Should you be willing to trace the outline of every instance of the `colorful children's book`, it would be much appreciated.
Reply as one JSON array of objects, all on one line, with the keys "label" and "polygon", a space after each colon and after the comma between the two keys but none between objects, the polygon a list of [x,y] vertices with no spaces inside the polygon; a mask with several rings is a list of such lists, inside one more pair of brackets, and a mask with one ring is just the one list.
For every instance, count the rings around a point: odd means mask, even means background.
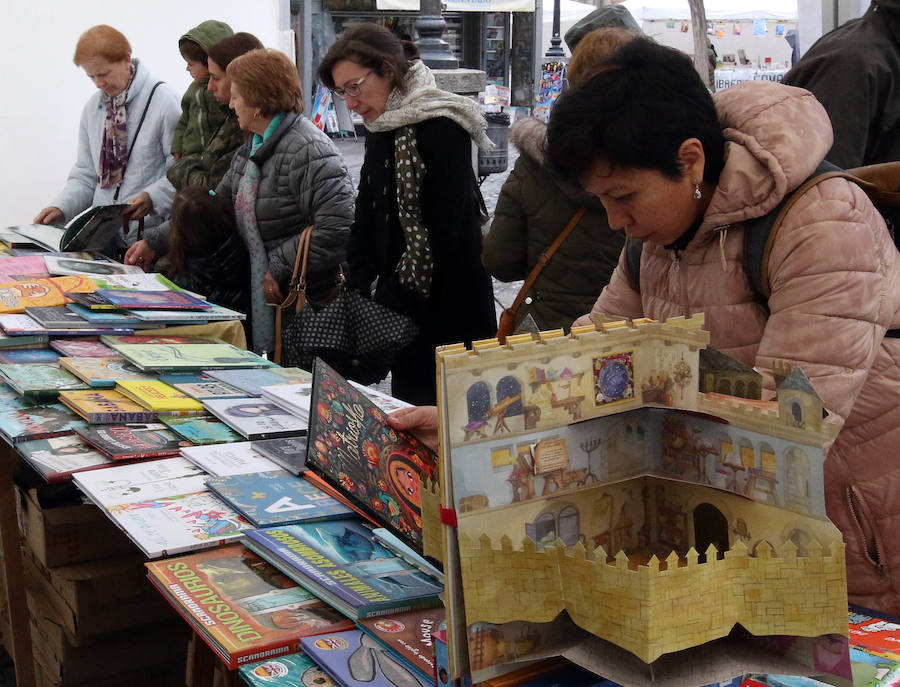
[{"label": "colorful children's book", "polygon": [[227,444],[184,447],[181,451],[182,455],[197,465],[212,476],[228,476],[233,475],[264,472],[278,470],[278,466],[256,453],[251,447],[250,442],[238,442]]},{"label": "colorful children's book", "polygon": [[112,357],[63,357],[58,361],[61,366],[87,383],[93,388],[113,389],[119,381],[153,380],[153,375],[138,370],[111,350]]},{"label": "colorful children's book", "polygon": [[301,645],[304,651],[317,663],[342,687],[395,687],[400,684],[406,687],[431,687],[434,683],[433,678],[424,679],[418,671],[413,671],[397,659],[394,653],[380,644],[368,634],[357,629],[348,631],[301,639]]},{"label": "colorful children's book", "polygon": [[849,616],[849,624],[850,644],[864,649],[895,661],[900,661],[900,618],[887,617],[882,613],[877,613],[861,607],[851,606]]},{"label": "colorful children's book", "polygon": [[163,275],[158,273],[135,273],[133,274],[103,275],[96,275],[92,277],[97,289],[108,290],[117,290],[122,289],[144,291],[183,291],[183,289]]},{"label": "colorful children's book", "polygon": [[251,442],[253,449],[259,453],[293,474],[300,475],[305,471],[305,464],[307,449],[307,437],[287,437],[275,439]]},{"label": "colorful children's book", "polygon": [[188,336],[176,336],[158,335],[154,334],[143,336],[138,335],[114,336],[101,336],[100,341],[111,347],[121,344],[167,344],[171,345],[190,344],[195,344],[222,343],[222,341],[212,338]]},{"label": "colorful children's book", "polygon": [[80,276],[64,276],[26,281],[8,282],[0,285],[0,313],[23,313],[27,307],[46,306],[63,306],[66,301],[65,293],[71,291],[91,291],[95,290],[95,285],[89,278]]},{"label": "colorful children's book", "polygon": [[140,267],[112,262],[95,260],[86,260],[55,255],[45,255],[44,259],[48,273],[55,275],[77,275],[102,276],[117,274],[138,274],[143,272]]},{"label": "colorful children's book", "polygon": [[50,343],[50,347],[64,356],[71,357],[85,358],[90,357],[117,357],[115,351],[94,339],[70,339],[55,338]]},{"label": "colorful children's book", "polygon": [[66,298],[76,304],[80,305],[93,311],[104,311],[115,310],[116,306],[111,303],[101,296],[93,292],[89,293],[66,292]]},{"label": "colorful children's book", "polygon": [[216,547],[240,537],[242,530],[250,524],[207,490],[204,484],[205,476],[198,467],[179,456],[160,460],[139,462],[76,473],[73,478],[77,486],[113,520],[138,545],[149,559],[198,549]]},{"label": "colorful children's book", "polygon": [[273,404],[254,397],[233,399],[208,399],[203,401],[204,407],[247,439],[256,440],[303,435],[306,431],[306,422]]},{"label": "colorful children's book", "polygon": [[15,443],[70,434],[77,428],[83,428],[86,423],[63,405],[59,403],[0,411],[0,431],[10,442]]},{"label": "colorful children's book", "polygon": [[357,519],[345,519],[245,531],[245,545],[254,550],[290,577],[339,610],[354,619],[401,612],[415,608],[436,606],[443,587],[379,544],[369,528]]},{"label": "colorful children's book", "polygon": [[435,675],[434,649],[431,635],[438,629],[445,619],[445,612],[442,606],[428,609],[417,609],[400,614],[383,616],[376,618],[368,618],[357,621],[358,626],[402,661],[406,667],[415,671],[422,677],[429,680]]},{"label": "colorful children's book", "polygon": [[54,363],[58,361],[60,356],[57,352],[44,348],[42,349],[22,349],[0,350],[0,363],[16,363],[20,364],[31,363]]},{"label": "colorful children's book", "polygon": [[239,669],[240,677],[251,687],[295,687],[299,685],[313,685],[317,687],[339,687],[322,668],[302,652],[296,652],[246,665],[242,665]]},{"label": "colorful children's book", "polygon": [[346,381],[325,363],[317,359],[314,364],[314,379],[309,428],[306,467],[315,471],[334,486],[342,491],[374,520],[391,529],[415,549],[422,551],[420,480],[435,475],[435,456],[429,449],[411,434],[394,429],[387,424],[386,414],[366,396]]},{"label": "colorful children's book", "polygon": [[350,622],[247,549],[237,543],[169,560],[146,563],[149,579],[231,670],[264,657],[271,657],[298,651],[299,637],[346,629]]},{"label": "colorful children's book", "polygon": [[207,445],[240,442],[243,438],[232,430],[225,424],[218,420],[207,416],[195,417],[179,417],[163,416],[159,420],[175,432],[195,445]]},{"label": "colorful children's book", "polygon": [[51,399],[57,397],[60,390],[67,389],[87,389],[87,385],[69,372],[52,363],[7,363],[0,365],[0,372],[6,382],[22,395],[34,399]]},{"label": "colorful children's book", "polygon": [[179,374],[171,374],[159,375],[159,380],[173,387],[183,393],[197,400],[203,400],[209,398],[239,398],[246,395],[243,391],[214,379],[208,375],[201,373],[181,373]]},{"label": "colorful children's book", "polygon": [[42,256],[33,256],[12,257],[0,259],[0,282],[6,283],[19,280],[22,276],[26,276],[30,279],[38,278],[42,276],[49,276],[46,265]]},{"label": "colorful children's book", "polygon": [[147,409],[173,416],[186,416],[203,414],[204,410],[201,403],[183,394],[169,385],[157,380],[142,381],[132,380],[118,381],[116,387],[118,391]]},{"label": "colorful children's book", "polygon": [[84,442],[76,434],[22,442],[16,448],[29,464],[37,470],[48,483],[55,483],[69,480],[74,472],[108,466],[112,464],[111,459],[103,455]]},{"label": "colorful children's book", "polygon": [[178,454],[189,443],[159,423],[125,424],[80,427],[75,430],[84,440],[114,460],[125,460],[171,456]]},{"label": "colorful children's book", "polygon": [[94,310],[75,303],[68,303],[66,308],[94,326],[126,326],[133,329],[152,328],[156,326],[151,323],[144,322],[135,316],[123,311],[115,310]]},{"label": "colorful children's book", "polygon": [[201,344],[134,344],[114,343],[104,338],[104,342],[141,369],[160,373],[198,371],[212,369],[269,367],[272,363],[249,351],[242,350],[228,344],[205,343]]},{"label": "colorful children's book", "polygon": [[60,401],[91,424],[153,423],[157,421],[157,413],[145,409],[124,396],[113,390],[101,390],[77,390],[60,392]]},{"label": "colorful children's book", "polygon": [[258,527],[280,526],[289,524],[346,518],[354,515],[353,511],[305,480],[280,469],[269,472],[207,478],[206,486]]},{"label": "colorful children's book", "polygon": [[193,310],[210,308],[212,304],[181,291],[147,291],[108,289],[98,289],[96,293],[118,307],[128,309],[164,309]]},{"label": "colorful children's book", "polygon": [[244,391],[250,396],[261,396],[262,387],[283,384],[290,382],[311,382],[312,378],[310,373],[299,368],[285,368],[273,366],[263,370],[212,370],[208,374],[212,377]]}]

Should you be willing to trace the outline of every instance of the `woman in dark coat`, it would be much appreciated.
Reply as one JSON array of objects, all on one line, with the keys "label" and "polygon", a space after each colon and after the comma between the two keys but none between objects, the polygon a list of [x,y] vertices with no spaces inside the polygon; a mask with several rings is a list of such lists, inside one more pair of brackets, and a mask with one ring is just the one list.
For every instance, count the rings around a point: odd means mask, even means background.
[{"label": "woman in dark coat", "polygon": [[348,252],[350,286],[374,297],[375,301],[412,317],[421,331],[415,341],[401,351],[392,369],[393,395],[418,405],[435,403],[435,346],[492,337],[497,331],[491,280],[481,263],[481,236],[470,142],[489,147],[483,115],[475,101],[436,89],[431,71],[419,60],[407,61],[401,41],[383,27],[364,23],[345,32],[329,51],[319,70],[319,78],[353,110],[362,116],[369,131]]}]

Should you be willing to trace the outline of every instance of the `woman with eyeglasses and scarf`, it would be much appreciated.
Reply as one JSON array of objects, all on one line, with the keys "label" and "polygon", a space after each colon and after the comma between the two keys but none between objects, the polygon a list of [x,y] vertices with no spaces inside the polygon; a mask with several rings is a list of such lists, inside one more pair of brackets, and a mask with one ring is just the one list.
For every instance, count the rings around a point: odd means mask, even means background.
[{"label": "woman with eyeglasses and scarf", "polygon": [[392,394],[414,404],[435,403],[435,346],[492,337],[497,331],[491,281],[481,262],[481,233],[475,190],[471,142],[490,148],[480,106],[471,99],[439,90],[429,69],[419,60],[408,60],[402,41],[380,25],[365,23],[347,30],[328,52],[318,71],[319,79],[364,120],[368,133],[348,251],[349,285],[374,298],[376,302],[411,317],[419,327],[419,336],[399,353],[392,369]]}]

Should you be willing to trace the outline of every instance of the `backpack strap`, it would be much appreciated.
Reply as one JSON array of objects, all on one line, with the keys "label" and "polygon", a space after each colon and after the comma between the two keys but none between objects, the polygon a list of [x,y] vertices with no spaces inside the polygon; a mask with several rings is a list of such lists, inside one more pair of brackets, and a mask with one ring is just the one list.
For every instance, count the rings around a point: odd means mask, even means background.
[{"label": "backpack strap", "polygon": [[626,237],[625,244],[623,250],[625,254],[625,259],[626,275],[630,281],[633,288],[639,292],[640,290],[640,269],[643,243],[634,239]]}]

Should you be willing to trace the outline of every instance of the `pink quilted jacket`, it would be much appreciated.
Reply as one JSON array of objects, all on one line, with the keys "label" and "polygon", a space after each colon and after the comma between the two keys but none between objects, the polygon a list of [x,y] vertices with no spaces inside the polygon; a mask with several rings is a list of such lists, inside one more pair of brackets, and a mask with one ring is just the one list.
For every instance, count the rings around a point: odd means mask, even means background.
[{"label": "pink quilted jacket", "polygon": [[769,82],[747,82],[716,94],[715,103],[726,138],[726,165],[697,235],[685,250],[678,253],[650,243],[643,246],[640,293],[630,286],[622,261],[596,302],[591,312],[630,317],[646,316],[657,320],[704,311],[713,347],[757,368],[764,375],[765,394],[773,394],[772,363],[782,359],[803,368],[841,429],[826,462],[826,502],[830,518],[841,529],[846,543],[849,593],[854,603],[900,615],[900,339],[884,337],[886,330],[900,328],[900,257],[880,215],[857,186],[839,178],[813,186],[790,210],[776,238],[768,264],[772,292],[768,318],[755,302],[743,268],[742,222],[767,213],[813,172],[832,145],[829,116],[808,91]]}]

